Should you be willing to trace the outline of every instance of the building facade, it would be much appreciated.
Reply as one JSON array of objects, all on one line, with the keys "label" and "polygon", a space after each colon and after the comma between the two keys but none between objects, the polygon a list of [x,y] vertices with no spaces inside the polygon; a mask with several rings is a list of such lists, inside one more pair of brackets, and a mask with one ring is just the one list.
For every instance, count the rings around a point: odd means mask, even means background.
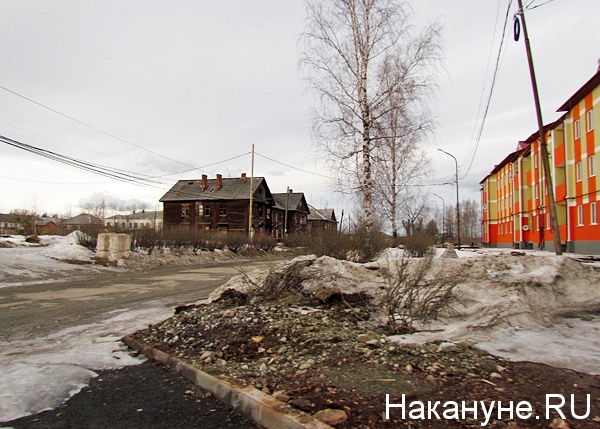
[{"label": "building facade", "polygon": [[[240,178],[223,178],[219,173],[215,179],[209,179],[203,174],[201,180],[179,180],[160,200],[163,204],[163,224],[164,228],[177,227],[187,227],[196,229],[241,232],[248,233],[249,229],[250,207],[250,179],[243,173]],[[270,234],[272,229],[272,207],[276,204],[264,177],[255,177],[252,181],[252,224],[254,232],[261,234]]]},{"label": "building facade", "polygon": [[[598,158],[596,154],[599,148],[595,135],[595,124],[600,124],[600,66],[597,73],[557,110],[564,115],[553,123],[545,126],[545,130],[551,170],[550,179],[555,195],[560,236],[563,249],[569,252],[600,254],[600,227],[598,223]],[[504,247],[555,250],[548,194],[545,186],[546,180],[541,156],[539,136],[537,132],[518,144],[517,149],[503,160],[481,181],[482,215],[482,244],[488,247]]]}]

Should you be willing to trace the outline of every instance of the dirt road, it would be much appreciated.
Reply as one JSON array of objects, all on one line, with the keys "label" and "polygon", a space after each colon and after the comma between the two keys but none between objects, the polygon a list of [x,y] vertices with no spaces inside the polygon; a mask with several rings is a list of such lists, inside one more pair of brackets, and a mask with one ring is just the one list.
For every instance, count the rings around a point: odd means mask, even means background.
[{"label": "dirt road", "polygon": [[266,266],[269,262],[236,262],[190,267],[163,267],[143,271],[103,274],[85,279],[46,284],[0,288],[0,339],[26,338],[31,335],[38,336],[51,333],[71,326],[94,322],[108,313],[124,309],[152,307],[170,308],[206,298],[210,292],[236,274],[240,269],[251,270]]},{"label": "dirt road", "polygon": [[139,364],[139,358],[132,357],[120,340],[125,335],[171,316],[176,306],[192,303],[207,297],[209,293],[241,270],[249,271],[266,266],[271,262],[255,261],[190,266],[163,267],[141,271],[96,274],[90,277],[55,283],[0,288],[0,422],[38,413],[45,409],[54,409],[89,383],[100,371],[111,370]]}]

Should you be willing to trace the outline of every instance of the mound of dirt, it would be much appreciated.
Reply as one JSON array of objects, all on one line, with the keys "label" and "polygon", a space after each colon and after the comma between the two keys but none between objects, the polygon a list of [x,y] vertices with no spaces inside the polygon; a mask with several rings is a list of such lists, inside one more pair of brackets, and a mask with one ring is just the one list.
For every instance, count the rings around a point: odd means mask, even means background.
[{"label": "mound of dirt", "polygon": [[[510,362],[475,348],[472,341],[434,341],[423,344],[398,344],[385,335],[381,325],[381,289],[389,275],[385,269],[373,270],[359,264],[309,256],[294,259],[268,271],[244,273],[215,291],[206,303],[179,308],[174,317],[133,335],[136,339],[196,365],[206,372],[255,387],[303,411],[320,416],[319,412],[330,409],[341,411],[344,417],[335,426],[339,428],[446,427],[481,427],[483,419],[415,419],[404,422],[392,408],[389,422],[385,420],[385,400],[388,393],[392,403],[400,402],[403,393],[411,401],[468,401],[530,402],[535,416],[525,422],[493,417],[487,427],[526,427],[547,428],[551,422],[545,416],[545,394],[575,395],[575,410],[584,410],[586,394],[592,397],[589,418],[582,420],[554,421],[572,428],[596,428],[600,417],[600,377],[538,364]],[[586,282],[598,285],[598,272],[563,258],[528,260],[521,257],[437,260],[431,275],[441,272],[445,275],[461,276],[455,291],[462,300],[445,316],[465,322],[466,331],[473,328],[478,310],[487,322],[485,309],[496,306],[505,320],[547,321],[566,311],[594,308],[597,297]],[[583,302],[581,287],[588,287],[588,300]],[[549,299],[555,306],[547,309],[541,304]],[[552,419],[561,417],[554,412]]]}]

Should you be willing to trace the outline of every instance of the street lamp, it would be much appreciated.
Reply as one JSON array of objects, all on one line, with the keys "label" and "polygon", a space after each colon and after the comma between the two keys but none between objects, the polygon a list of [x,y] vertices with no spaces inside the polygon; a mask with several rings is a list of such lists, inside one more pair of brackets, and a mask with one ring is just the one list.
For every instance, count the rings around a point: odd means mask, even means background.
[{"label": "street lamp", "polygon": [[445,224],[445,202],[443,198],[438,195],[434,193],[433,195],[439,198],[442,202],[442,245],[444,245],[445,241],[445,228],[444,230]]},{"label": "street lamp", "polygon": [[438,148],[438,150],[448,155],[454,159],[455,165],[455,171],[456,193],[456,204],[457,226],[457,232],[458,250],[461,246],[460,235],[460,221],[459,198],[459,186],[458,167],[458,163],[456,158],[451,154],[443,150]]}]

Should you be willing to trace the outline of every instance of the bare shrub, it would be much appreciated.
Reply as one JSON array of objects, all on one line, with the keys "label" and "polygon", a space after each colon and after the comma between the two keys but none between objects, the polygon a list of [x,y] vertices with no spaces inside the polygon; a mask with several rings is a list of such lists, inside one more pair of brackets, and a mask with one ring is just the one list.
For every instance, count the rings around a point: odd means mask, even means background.
[{"label": "bare shrub", "polygon": [[148,229],[135,230],[130,232],[132,239],[131,250],[136,251],[142,251],[151,254],[153,251],[167,249],[174,251],[190,250],[195,252],[198,251],[213,251],[217,249],[226,249],[236,253],[244,252],[250,249],[256,249],[270,251],[276,246],[276,241],[271,237],[256,236],[251,244],[246,234],[236,232],[214,231],[210,231],[181,227],[179,228],[169,228],[159,231]]},{"label": "bare shrub", "polygon": [[74,232],[77,244],[85,247],[93,251],[96,249],[97,243],[98,232],[96,231],[95,235],[91,235],[81,231],[76,231]]},{"label": "bare shrub", "polygon": [[389,334],[396,334],[414,331],[414,323],[417,319],[424,324],[438,319],[442,311],[449,309],[455,301],[452,292],[458,281],[456,276],[451,277],[445,276],[440,273],[431,273],[433,262],[434,252],[430,250],[420,259],[405,257],[395,262],[387,271],[384,277],[382,304],[386,319],[386,329]]},{"label": "bare shrub", "polygon": [[432,247],[434,243],[434,239],[430,236],[421,232],[416,233],[402,238],[404,250],[408,256],[412,257],[416,257],[420,258],[425,256],[429,252]]},{"label": "bare shrub", "polygon": [[389,244],[389,239],[380,231],[372,228],[370,233],[363,223],[356,226],[348,233],[335,230],[315,230],[308,234],[296,235],[288,237],[288,244],[293,246],[306,248],[309,253],[313,253],[319,256],[329,256],[341,260],[350,260],[356,262],[367,262],[372,260],[380,254]]}]

